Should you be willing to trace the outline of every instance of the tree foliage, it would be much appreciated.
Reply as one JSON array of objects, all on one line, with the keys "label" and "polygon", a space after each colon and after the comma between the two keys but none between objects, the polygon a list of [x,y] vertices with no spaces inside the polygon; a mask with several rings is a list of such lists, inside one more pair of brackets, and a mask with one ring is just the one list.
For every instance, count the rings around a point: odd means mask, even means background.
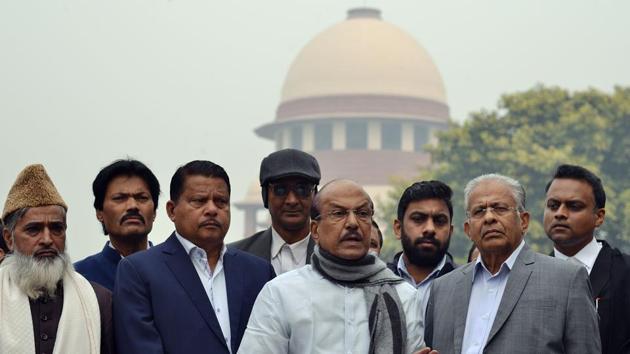
[{"label": "tree foliage", "polygon": [[[462,125],[454,123],[447,131],[438,134],[439,141],[437,145],[427,147],[434,163],[430,170],[420,172],[419,179],[436,179],[444,181],[453,188],[455,213],[454,222],[456,231],[451,242],[451,252],[461,260],[467,252],[471,242],[463,233],[462,226],[464,218],[463,189],[467,181],[482,174],[497,172],[515,178],[525,186],[527,193],[527,207],[531,214],[528,242],[534,249],[543,252],[551,251],[551,243],[545,235],[542,226],[542,218],[544,199],[544,188],[557,165],[564,163],[578,164],[588,168],[602,178],[607,195],[606,221],[599,231],[599,237],[606,239],[615,246],[630,251],[630,186],[630,88],[616,87],[611,94],[592,89],[574,92],[559,88],[539,85],[527,91],[503,95],[496,109],[474,112]],[[381,217],[386,220],[395,215],[396,203],[407,182],[402,184],[399,180]]]}]

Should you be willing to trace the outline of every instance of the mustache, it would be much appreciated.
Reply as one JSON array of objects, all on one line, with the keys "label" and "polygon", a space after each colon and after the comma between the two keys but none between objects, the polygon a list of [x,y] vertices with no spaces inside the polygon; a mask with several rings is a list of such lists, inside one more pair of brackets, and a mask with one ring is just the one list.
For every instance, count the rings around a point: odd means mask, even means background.
[{"label": "mustache", "polygon": [[220,228],[222,225],[218,220],[214,219],[208,219],[200,223],[200,227],[209,226],[215,226]]},{"label": "mustache", "polygon": [[358,241],[362,241],[363,239],[363,237],[359,232],[355,231],[350,231],[342,236],[340,239],[340,241],[345,241],[349,240]]},{"label": "mustache", "polygon": [[139,219],[143,224],[147,223],[145,221],[145,219],[140,213],[138,210],[133,209],[133,210],[128,211],[121,219],[120,223],[122,224],[123,223],[127,220],[132,218],[137,219]]},{"label": "mustache", "polygon": [[47,247],[38,250],[33,253],[33,257],[38,257],[46,253],[53,253],[55,258],[60,256],[60,252],[57,250],[51,247]]},{"label": "mustache", "polygon": [[425,243],[429,243],[434,245],[436,246],[440,246],[440,242],[437,239],[433,238],[429,238],[424,237],[414,240],[413,244],[417,246],[418,245]]}]

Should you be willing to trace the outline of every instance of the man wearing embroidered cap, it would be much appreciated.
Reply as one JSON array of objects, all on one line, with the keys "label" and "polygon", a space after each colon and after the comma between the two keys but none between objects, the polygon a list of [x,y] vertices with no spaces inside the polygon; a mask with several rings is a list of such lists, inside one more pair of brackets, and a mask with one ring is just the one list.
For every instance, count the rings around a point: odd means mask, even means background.
[{"label": "man wearing embroidered cap", "polygon": [[272,224],[269,228],[244,239],[231,244],[229,246],[248,252],[270,261],[276,273],[280,274],[309,264],[314,245],[309,233],[310,212],[316,188],[320,181],[320,170],[317,160],[309,154],[295,149],[284,149],[273,153],[262,160],[260,171],[260,179],[263,203],[270,213]]},{"label": "man wearing embroidered cap", "polygon": [[6,199],[2,216],[4,224],[3,237],[12,253],[6,257],[0,270],[0,351],[13,354],[52,353],[113,353],[111,306],[111,294],[107,289],[89,282],[75,271],[65,251],[66,221],[67,206],[59,194],[42,165],[29,165],[19,174]]}]

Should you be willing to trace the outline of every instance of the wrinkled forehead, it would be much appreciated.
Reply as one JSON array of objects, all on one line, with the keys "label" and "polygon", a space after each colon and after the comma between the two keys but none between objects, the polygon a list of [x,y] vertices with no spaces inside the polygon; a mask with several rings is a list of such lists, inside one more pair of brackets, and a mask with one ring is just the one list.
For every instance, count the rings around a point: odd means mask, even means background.
[{"label": "wrinkled forehead", "polygon": [[499,180],[487,180],[481,182],[472,189],[468,203],[468,208],[479,205],[490,205],[498,203],[513,205],[517,203],[512,190],[507,184]]},{"label": "wrinkled forehead", "polygon": [[52,222],[66,222],[66,210],[62,207],[58,205],[51,205],[49,206],[33,207],[29,208],[26,212],[22,217],[20,221],[23,224],[29,223]]}]

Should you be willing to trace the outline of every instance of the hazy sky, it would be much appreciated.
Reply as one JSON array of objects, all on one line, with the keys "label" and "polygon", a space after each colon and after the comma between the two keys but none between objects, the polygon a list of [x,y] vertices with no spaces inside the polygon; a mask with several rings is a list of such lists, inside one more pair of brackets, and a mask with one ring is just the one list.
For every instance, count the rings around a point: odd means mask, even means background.
[{"label": "hazy sky", "polygon": [[[0,177],[0,196],[2,203],[18,172],[28,163],[43,163],[69,206],[68,242],[70,254],[76,261],[101,249],[105,239],[95,218],[92,203],[91,182],[100,168],[118,158],[130,156],[145,162],[159,177],[163,190],[151,239],[159,243],[173,230],[164,210],[170,178],[176,167],[193,159],[208,159],[222,165],[231,177],[233,202],[242,199],[250,182],[256,179],[260,161],[275,145],[254,135],[254,128],[273,120],[285,74],[300,49],[317,34],[345,18],[347,9],[365,4],[382,9],[383,18],[410,33],[428,50],[443,76],[453,119],[462,121],[470,111],[494,107],[501,93],[528,89],[537,83],[580,89],[595,87],[609,92],[615,85],[630,85],[630,1],[544,0],[407,1],[277,0],[269,1],[145,0],[66,1],[0,0],[0,147],[3,162]],[[233,209],[229,241],[242,236],[243,214]]]}]

